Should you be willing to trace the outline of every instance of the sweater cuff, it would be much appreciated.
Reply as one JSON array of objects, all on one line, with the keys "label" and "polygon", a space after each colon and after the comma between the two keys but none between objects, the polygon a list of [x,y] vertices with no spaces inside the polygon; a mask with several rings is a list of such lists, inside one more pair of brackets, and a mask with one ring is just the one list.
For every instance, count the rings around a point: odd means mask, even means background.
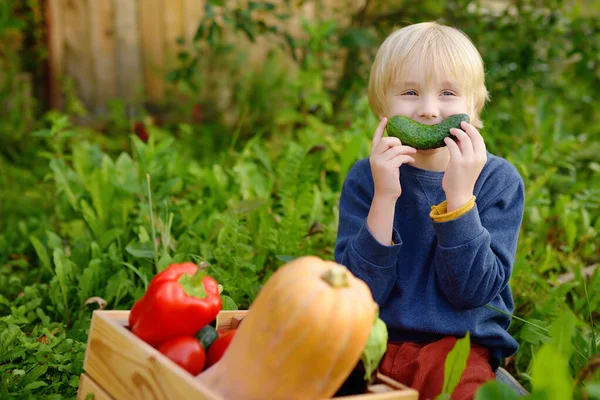
[{"label": "sweater cuff", "polygon": [[444,222],[436,222],[435,219],[433,225],[437,235],[439,245],[447,248],[459,246],[472,240],[481,235],[484,229],[482,225],[476,203],[471,209],[457,218]]},{"label": "sweater cuff", "polygon": [[366,219],[354,242],[354,249],[360,256],[370,263],[383,267],[391,267],[395,266],[397,258],[402,242],[401,238],[398,232],[394,228],[392,235],[392,239],[393,245],[383,245],[372,235],[367,226]]},{"label": "sweater cuff", "polygon": [[446,200],[441,203],[437,205],[431,206],[430,218],[431,218],[436,222],[444,222],[452,220],[457,218],[471,210],[474,206],[476,198],[474,195],[470,200],[461,207],[450,212],[447,212],[447,202]]}]

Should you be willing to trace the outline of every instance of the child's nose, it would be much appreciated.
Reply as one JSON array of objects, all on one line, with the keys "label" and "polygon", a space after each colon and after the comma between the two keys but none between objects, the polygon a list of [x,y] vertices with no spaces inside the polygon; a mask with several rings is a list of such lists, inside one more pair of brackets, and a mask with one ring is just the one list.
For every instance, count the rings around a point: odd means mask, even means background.
[{"label": "child's nose", "polygon": [[438,117],[439,113],[439,108],[435,100],[433,99],[424,98],[421,104],[421,108],[419,112],[419,117],[427,119],[434,119]]}]

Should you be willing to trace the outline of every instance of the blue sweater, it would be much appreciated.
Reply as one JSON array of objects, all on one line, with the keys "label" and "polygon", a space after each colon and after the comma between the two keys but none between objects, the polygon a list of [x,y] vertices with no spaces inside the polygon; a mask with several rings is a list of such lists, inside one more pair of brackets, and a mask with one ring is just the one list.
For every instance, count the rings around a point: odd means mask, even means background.
[{"label": "blue sweater", "polygon": [[446,336],[463,337],[469,330],[472,342],[489,348],[491,366],[495,371],[502,359],[516,352],[518,344],[507,331],[511,318],[489,308],[487,304],[509,313],[513,312],[514,306],[509,281],[512,271],[524,206],[524,185],[519,173],[509,162],[488,152],[488,159],[475,186],[476,204],[471,210],[455,219],[447,222],[433,222],[429,215],[432,206],[445,200],[442,184],[443,172],[428,171],[405,164],[399,169],[402,192],[396,203],[392,239],[395,245],[385,245],[378,242],[367,228],[366,221],[374,191],[374,186],[368,158],[359,161],[350,169],[343,186],[340,202],[338,234],[335,249],[335,259],[367,283],[380,309],[380,316],[387,325],[390,341],[430,342]]}]

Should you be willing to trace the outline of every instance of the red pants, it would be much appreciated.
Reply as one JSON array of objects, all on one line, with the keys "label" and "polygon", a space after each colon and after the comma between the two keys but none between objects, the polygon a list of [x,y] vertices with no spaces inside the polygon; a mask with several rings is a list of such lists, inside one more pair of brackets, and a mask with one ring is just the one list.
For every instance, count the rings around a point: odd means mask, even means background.
[{"label": "red pants", "polygon": [[[431,343],[389,342],[387,348],[387,352],[382,362],[380,370],[385,375],[415,389],[419,392],[419,400],[433,399],[437,395],[441,393],[444,380],[444,365],[447,354],[453,349],[457,339],[453,337],[445,337],[441,340]],[[451,397],[452,400],[472,400],[479,386],[487,381],[495,379],[495,375],[491,368],[488,358],[489,354],[487,349],[471,342],[471,350],[467,361],[467,365]]]}]

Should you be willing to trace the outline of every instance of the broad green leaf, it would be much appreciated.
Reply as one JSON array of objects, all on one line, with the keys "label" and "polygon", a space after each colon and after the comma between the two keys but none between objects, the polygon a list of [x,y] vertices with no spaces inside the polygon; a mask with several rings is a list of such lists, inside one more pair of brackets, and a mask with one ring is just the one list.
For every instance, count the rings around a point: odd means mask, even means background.
[{"label": "broad green leaf", "polygon": [[[548,333],[536,326],[529,324],[525,324],[522,329],[520,333],[520,338],[524,341],[530,343],[534,345],[539,345],[543,343],[548,343],[552,342],[552,338],[550,337]],[[543,324],[543,321],[533,320],[530,321],[538,325]]]},{"label": "broad green leaf", "polygon": [[600,400],[600,383],[593,383],[586,385],[585,390],[592,400]]},{"label": "broad green leaf", "polygon": [[26,374],[20,384],[26,387],[30,384],[35,382],[40,377],[46,373],[48,369],[48,364],[44,364],[42,365],[38,365],[34,367],[29,371]]},{"label": "broad green leaf", "polygon": [[42,381],[35,381],[28,384],[24,387],[24,390],[33,390],[38,389],[38,388],[47,386],[47,383]]},{"label": "broad green leaf", "polygon": [[80,380],[79,376],[75,375],[74,375],[72,376],[71,376],[68,383],[70,387],[78,388],[79,386]]},{"label": "broad green leaf", "polygon": [[168,253],[164,253],[160,259],[156,267],[158,272],[162,271],[168,267],[172,262],[172,258],[171,257]]},{"label": "broad green leaf", "polygon": [[562,313],[552,324],[550,328],[550,334],[553,340],[553,345],[557,350],[561,352],[565,359],[569,360],[574,350],[572,341],[575,333],[576,316],[571,312],[567,311]]},{"label": "broad green leaf", "polygon": [[287,263],[295,259],[297,257],[286,255],[276,255],[276,258]]},{"label": "broad green leaf", "polygon": [[221,295],[222,305],[222,310],[238,310],[238,307],[232,298],[226,295]]},{"label": "broad green leaf", "polygon": [[[103,231],[101,224],[92,208],[86,200],[81,200],[80,205],[81,203],[81,209],[82,215],[88,226],[96,239],[99,239]],[[103,249],[104,247],[100,242],[100,244]]]},{"label": "broad green leaf", "polygon": [[520,398],[515,392],[515,390],[507,385],[497,381],[489,381],[483,385],[478,389],[476,393],[475,400],[517,400]]},{"label": "broad green leaf", "polygon": [[125,250],[132,255],[137,258],[145,258],[154,259],[154,247],[150,241],[145,243],[133,243],[128,245]]},{"label": "broad green leaf", "polygon": [[442,394],[446,394],[451,395],[458,383],[466,367],[466,363],[470,352],[470,332],[469,332],[462,338],[457,340],[455,345],[446,358],[444,368],[444,382],[442,392]]},{"label": "broad green leaf", "polygon": [[121,229],[117,228],[114,228],[109,230],[102,233],[98,239],[99,241],[100,246],[104,249],[108,247],[113,241],[117,240],[122,233],[123,233]]},{"label": "broad green leaf", "polygon": [[57,248],[62,248],[63,246],[62,239],[55,233],[51,231],[47,230],[46,229],[46,233],[48,240],[48,245],[51,250],[53,250]]},{"label": "broad green leaf", "polygon": [[38,256],[43,267],[47,269],[52,276],[54,273],[47,250],[45,247],[37,237],[33,236],[28,236]]},{"label": "broad green leaf", "polygon": [[70,261],[64,253],[62,249],[58,248],[53,251],[53,256],[55,267],[56,276],[58,280],[62,296],[63,304],[65,310],[65,314],[66,322],[70,321],[69,320],[68,301],[68,296],[69,284],[71,280],[72,274],[72,270],[71,266]]},{"label": "broad green leaf", "polygon": [[62,160],[54,159],[50,161],[50,167],[54,173],[55,180],[57,185],[57,188],[65,192],[70,204],[74,210],[78,210],[77,199],[70,185],[69,180],[67,177],[67,168]]},{"label": "broad green leaf", "polygon": [[569,362],[553,344],[544,344],[541,348],[535,355],[532,368],[532,382],[533,392],[544,392],[546,396],[547,400],[567,400],[572,399],[572,379],[569,372]]},{"label": "broad green leaf", "polygon": [[364,380],[370,381],[372,374],[378,367],[387,349],[388,335],[387,327],[384,321],[379,318],[377,312],[377,316],[372,328],[366,345],[362,353],[361,358],[365,371]]}]

